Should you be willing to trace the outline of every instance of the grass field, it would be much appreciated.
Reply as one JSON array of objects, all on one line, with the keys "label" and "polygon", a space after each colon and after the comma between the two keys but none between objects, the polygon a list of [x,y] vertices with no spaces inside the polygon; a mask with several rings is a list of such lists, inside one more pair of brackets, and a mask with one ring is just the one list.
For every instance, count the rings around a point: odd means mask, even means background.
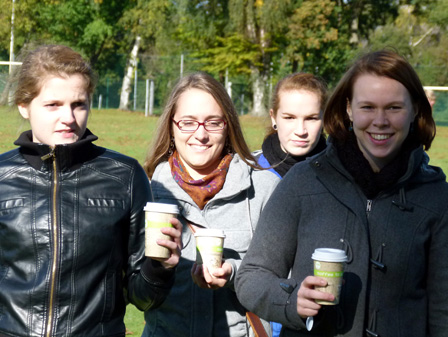
[{"label": "grass field", "polygon": [[[143,163],[153,133],[157,123],[157,117],[145,117],[142,113],[130,112],[125,112],[117,110],[94,110],[91,115],[88,126],[91,131],[99,137],[97,144],[120,152],[133,157]],[[21,132],[29,129],[28,123],[21,118],[16,108],[10,108],[0,107],[0,154],[16,147],[12,144]],[[266,118],[257,118],[244,115],[241,119],[245,137],[251,150],[259,149],[264,137],[265,129],[269,122]],[[447,152],[448,138],[448,127],[438,127],[437,135],[432,147],[429,151],[432,165],[440,166],[448,173],[448,156]],[[134,307],[129,305],[125,320],[129,334],[140,336],[143,330],[144,324],[143,314]]]}]

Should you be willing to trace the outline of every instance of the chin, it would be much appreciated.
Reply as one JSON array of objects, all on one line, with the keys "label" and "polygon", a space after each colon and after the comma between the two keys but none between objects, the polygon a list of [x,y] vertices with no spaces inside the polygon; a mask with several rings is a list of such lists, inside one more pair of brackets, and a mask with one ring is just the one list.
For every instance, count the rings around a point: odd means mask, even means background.
[{"label": "chin", "polygon": [[296,151],[289,151],[289,154],[293,156],[301,156],[305,155],[311,151],[310,149],[304,149],[300,151],[294,150]]}]

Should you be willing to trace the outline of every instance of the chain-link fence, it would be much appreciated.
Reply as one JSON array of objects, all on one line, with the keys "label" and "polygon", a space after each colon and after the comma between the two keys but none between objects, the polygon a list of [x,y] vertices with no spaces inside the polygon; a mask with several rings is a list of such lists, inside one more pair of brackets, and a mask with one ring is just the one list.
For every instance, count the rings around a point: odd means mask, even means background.
[{"label": "chain-link fence", "polygon": [[[170,81],[165,81],[159,78],[157,79],[137,80],[132,83],[132,89],[129,95],[129,103],[128,107],[130,110],[143,111],[147,112],[150,108],[150,102],[152,102],[154,114],[158,114],[163,108],[168,95],[178,78],[174,78]],[[92,103],[92,108],[113,109],[119,108],[120,102],[120,96],[122,85],[122,79],[115,80],[107,78],[101,80],[95,91]],[[247,83],[237,83],[230,81],[227,86],[227,90],[231,97],[235,105],[237,112],[242,115],[249,113],[251,106],[251,98],[250,88]]]}]

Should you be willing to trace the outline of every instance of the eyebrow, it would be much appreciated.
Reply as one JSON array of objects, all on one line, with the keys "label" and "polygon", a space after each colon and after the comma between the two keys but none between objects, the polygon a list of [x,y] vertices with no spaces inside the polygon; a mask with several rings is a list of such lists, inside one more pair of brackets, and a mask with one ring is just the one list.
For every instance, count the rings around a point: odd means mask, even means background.
[{"label": "eyebrow", "polygon": [[[210,115],[206,117],[205,120],[214,119],[224,119],[224,116],[214,115]],[[198,119],[197,116],[189,115],[183,115],[185,116],[181,116],[180,119],[187,119],[196,120]]]}]

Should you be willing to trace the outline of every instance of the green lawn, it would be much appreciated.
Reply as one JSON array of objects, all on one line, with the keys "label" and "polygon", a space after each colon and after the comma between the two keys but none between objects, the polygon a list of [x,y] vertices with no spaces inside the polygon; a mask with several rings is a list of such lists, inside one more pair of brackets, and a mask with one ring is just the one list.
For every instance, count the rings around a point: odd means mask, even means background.
[{"label": "green lawn", "polygon": [[[89,124],[90,130],[99,137],[97,144],[131,156],[143,163],[148,146],[157,123],[157,117],[145,117],[142,113],[130,112],[125,112],[117,110],[95,110],[91,113]],[[10,108],[0,107],[0,153],[14,148],[13,142],[21,132],[29,128],[28,123],[21,118],[16,108]],[[251,150],[259,149],[265,134],[265,130],[269,123],[268,118],[257,118],[249,116],[242,116],[241,121],[245,136]],[[438,127],[437,135],[432,147],[429,151],[432,165],[440,166],[448,173],[448,157],[447,153],[448,137],[448,127]],[[143,314],[130,304],[128,308],[125,320],[129,334],[140,336],[143,330],[144,324]]]}]

